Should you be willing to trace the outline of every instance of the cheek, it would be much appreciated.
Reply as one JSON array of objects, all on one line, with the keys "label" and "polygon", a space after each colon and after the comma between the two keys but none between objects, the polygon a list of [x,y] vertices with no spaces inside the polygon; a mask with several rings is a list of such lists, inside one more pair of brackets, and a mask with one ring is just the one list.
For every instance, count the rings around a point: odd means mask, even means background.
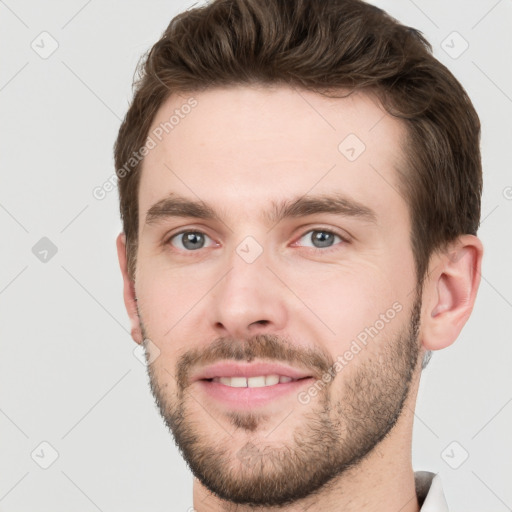
[{"label": "cheek", "polygon": [[209,288],[205,279],[188,270],[182,270],[178,268],[170,269],[161,268],[156,265],[141,265],[137,277],[138,282],[137,291],[140,314],[149,334],[154,338],[154,342],[163,351],[168,351],[177,345],[170,341],[183,337],[184,329],[190,324],[190,320],[205,294]]},{"label": "cheek", "polygon": [[[353,269],[339,268],[326,273],[325,270],[310,273],[307,280],[297,278],[293,287],[295,292],[319,319],[314,323],[317,337],[329,344],[329,351],[335,356],[344,352],[353,340],[360,336],[365,337],[364,331],[377,323],[378,330],[388,332],[396,322],[389,320],[398,316],[395,311],[402,309],[404,294],[389,275],[383,273],[381,266],[366,264],[363,268]],[[311,326],[313,321],[310,315],[299,315]],[[387,322],[382,326],[381,315],[385,315]]]}]

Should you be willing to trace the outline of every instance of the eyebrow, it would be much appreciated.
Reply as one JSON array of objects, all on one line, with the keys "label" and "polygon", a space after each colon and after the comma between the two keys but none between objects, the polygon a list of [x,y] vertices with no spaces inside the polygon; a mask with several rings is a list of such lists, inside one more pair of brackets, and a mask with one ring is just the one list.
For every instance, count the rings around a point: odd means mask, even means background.
[{"label": "eyebrow", "polygon": [[[279,202],[272,201],[270,210],[263,212],[263,218],[267,224],[274,225],[287,218],[295,218],[322,213],[329,213],[347,217],[351,217],[377,224],[377,215],[371,208],[340,194],[305,195]],[[146,215],[145,223],[149,225],[157,223],[168,218],[179,217],[189,217],[207,220],[215,220],[223,222],[220,216],[213,207],[201,200],[192,200],[176,194],[172,193],[167,197],[163,198],[149,208]]]}]

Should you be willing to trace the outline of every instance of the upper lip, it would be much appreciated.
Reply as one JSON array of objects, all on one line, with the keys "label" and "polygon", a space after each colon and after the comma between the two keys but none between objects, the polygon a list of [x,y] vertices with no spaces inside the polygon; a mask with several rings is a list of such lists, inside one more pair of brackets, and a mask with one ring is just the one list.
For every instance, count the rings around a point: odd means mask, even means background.
[{"label": "upper lip", "polygon": [[266,363],[262,362],[248,363],[236,362],[232,361],[218,363],[201,369],[191,377],[191,382],[219,377],[246,377],[246,378],[265,375],[273,375],[286,376],[295,379],[299,379],[313,376],[302,370],[278,363]]}]

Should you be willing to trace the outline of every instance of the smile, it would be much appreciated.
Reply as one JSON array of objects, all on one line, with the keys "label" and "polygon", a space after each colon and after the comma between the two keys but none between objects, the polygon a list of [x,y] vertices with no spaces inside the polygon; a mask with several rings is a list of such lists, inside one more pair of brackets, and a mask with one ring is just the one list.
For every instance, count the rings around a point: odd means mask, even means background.
[{"label": "smile", "polygon": [[281,383],[286,383],[297,380],[287,376],[271,375],[261,375],[263,376],[243,377],[238,376],[234,377],[216,377],[208,380],[212,382],[217,382],[227,386],[239,388],[244,387],[254,388],[272,386]]}]

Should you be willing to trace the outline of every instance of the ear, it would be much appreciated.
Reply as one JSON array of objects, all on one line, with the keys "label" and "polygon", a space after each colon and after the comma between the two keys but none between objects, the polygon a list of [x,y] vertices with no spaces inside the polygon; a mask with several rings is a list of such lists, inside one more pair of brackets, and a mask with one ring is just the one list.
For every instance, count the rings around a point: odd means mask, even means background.
[{"label": "ear", "polygon": [[119,262],[123,278],[124,286],[123,296],[126,309],[131,322],[131,336],[136,343],[141,344],[143,339],[139,316],[138,317],[136,296],[134,283],[130,278],[128,273],[126,251],[126,238],[123,232],[118,235],[116,240],[117,250]]},{"label": "ear", "polygon": [[425,350],[437,350],[447,347],[455,341],[472,312],[481,277],[481,265],[483,254],[483,246],[480,240],[474,235],[462,235],[441,254],[436,253],[432,260],[429,273],[430,277],[425,282],[423,293],[423,300],[421,324],[421,339]]}]

